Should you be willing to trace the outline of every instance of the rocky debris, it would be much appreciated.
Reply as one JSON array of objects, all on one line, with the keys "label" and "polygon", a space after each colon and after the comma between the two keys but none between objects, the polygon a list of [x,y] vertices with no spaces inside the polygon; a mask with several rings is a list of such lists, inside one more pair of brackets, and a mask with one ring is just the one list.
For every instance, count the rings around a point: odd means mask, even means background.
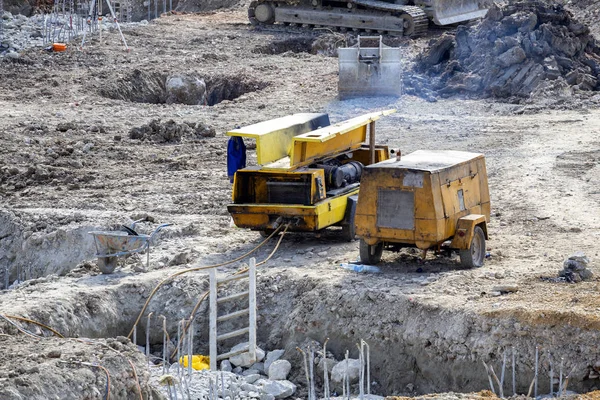
[{"label": "rocky debris", "polygon": [[[265,356],[265,351],[257,347],[256,350],[256,359],[254,360],[250,358],[249,352],[245,352],[235,356],[229,358],[230,363],[235,366],[244,367],[249,367],[255,363],[255,362],[259,362],[263,360]],[[240,350],[249,344],[246,341],[246,343],[241,343],[233,347],[230,351],[232,352]]]},{"label": "rocky debris", "polygon": [[283,399],[291,396],[295,393],[296,389],[296,385],[289,381],[283,380],[278,381],[262,381],[262,390],[267,394],[273,395],[275,399]]},{"label": "rocky debris", "polygon": [[199,105],[206,104],[207,99],[206,86],[204,80],[192,75],[175,74],[167,77],[165,87],[166,85],[166,103],[171,104],[176,103],[190,105]]},{"label": "rocky debris", "polygon": [[474,27],[459,26],[455,35],[447,34],[431,43],[428,50],[419,57],[416,71],[426,71],[429,76],[434,78],[431,89],[444,96],[465,93],[475,97],[526,98],[546,87],[553,86],[558,80],[577,90],[590,91],[599,89],[600,69],[600,48],[588,28],[573,18],[572,14],[559,5],[542,1],[530,2],[521,0],[501,8],[493,4],[484,20]]},{"label": "rocky debris", "polygon": [[360,373],[360,361],[357,359],[349,359],[347,360],[343,360],[337,363],[333,368],[331,374],[331,378],[333,382],[340,383],[343,381],[345,375],[347,374],[350,383],[354,383],[358,382],[359,377]]},{"label": "rocky debris", "polygon": [[[148,399],[157,399],[165,398],[155,389],[147,384],[150,378],[144,357],[131,343],[121,343],[111,339],[82,340],[66,338],[47,337],[37,341],[27,337],[7,335],[14,328],[2,327],[3,334],[0,338],[2,348],[14,350],[3,355],[0,371],[2,382],[0,389],[0,399],[90,398],[127,398],[125,394],[133,392],[138,384],[141,392],[135,395]],[[103,366],[111,378],[110,387],[106,386],[106,376],[102,369],[91,366],[92,359],[96,366]]]},{"label": "rocky debris", "polygon": [[265,359],[264,364],[264,371],[268,371],[270,366],[273,362],[278,360],[282,357],[285,352],[285,350],[281,349],[276,349],[278,350],[273,350],[268,352]]},{"label": "rocky debris", "polygon": [[593,272],[588,269],[589,263],[589,259],[583,252],[579,251],[570,256],[564,261],[563,265],[563,269],[559,272],[559,276],[565,279],[566,281],[575,283],[591,279],[593,276]]},{"label": "rocky debris", "polygon": [[494,292],[505,293],[513,293],[518,292],[519,288],[517,284],[503,284],[501,285],[497,285],[492,288],[493,293]]},{"label": "rocky debris", "polygon": [[268,372],[268,376],[270,380],[286,380],[289,373],[291,369],[291,363],[286,360],[275,360],[269,367]]},{"label": "rocky debris", "polygon": [[129,132],[129,139],[145,140],[158,143],[177,143],[181,142],[183,138],[193,139],[213,137],[217,134],[213,128],[200,122],[187,122],[179,123],[171,119],[162,123],[160,119],[154,119],[147,124],[137,127],[132,128]]}]

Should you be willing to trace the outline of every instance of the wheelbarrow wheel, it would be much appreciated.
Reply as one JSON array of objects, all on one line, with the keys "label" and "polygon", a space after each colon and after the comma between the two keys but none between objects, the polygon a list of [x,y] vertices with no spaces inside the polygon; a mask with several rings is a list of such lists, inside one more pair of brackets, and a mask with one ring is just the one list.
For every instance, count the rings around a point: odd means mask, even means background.
[{"label": "wheelbarrow wheel", "polygon": [[117,258],[118,257],[115,256],[111,257],[99,257],[97,261],[97,265],[103,274],[109,274],[113,273],[117,265]]}]

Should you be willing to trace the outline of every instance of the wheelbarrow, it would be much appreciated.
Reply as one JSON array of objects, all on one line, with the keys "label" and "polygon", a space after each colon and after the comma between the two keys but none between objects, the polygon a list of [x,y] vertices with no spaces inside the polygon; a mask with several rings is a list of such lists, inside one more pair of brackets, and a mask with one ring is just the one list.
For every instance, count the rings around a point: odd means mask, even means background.
[{"label": "wheelbarrow", "polygon": [[147,249],[147,269],[149,266],[150,244],[157,233],[165,227],[172,224],[161,224],[149,235],[143,234],[139,234],[134,230],[135,224],[144,220],[144,219],[133,222],[132,227],[122,226],[124,230],[120,231],[92,231],[88,233],[93,235],[96,247],[98,260],[97,264],[102,273],[109,274],[113,272],[117,265],[117,257],[142,252]]}]

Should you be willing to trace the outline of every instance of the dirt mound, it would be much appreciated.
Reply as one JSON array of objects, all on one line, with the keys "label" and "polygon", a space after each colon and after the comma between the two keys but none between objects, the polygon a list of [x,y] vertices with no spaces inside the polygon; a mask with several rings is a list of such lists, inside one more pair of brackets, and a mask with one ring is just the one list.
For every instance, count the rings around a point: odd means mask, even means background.
[{"label": "dirt mound", "polygon": [[426,71],[435,78],[432,89],[443,95],[452,95],[460,93],[468,93],[478,97],[528,97],[534,92],[546,86],[560,86],[565,83],[572,88],[584,91],[600,90],[600,48],[585,26],[573,18],[572,14],[559,5],[551,5],[542,1],[519,1],[502,8],[492,6],[485,19],[478,25],[471,28],[462,26],[458,28],[455,36],[447,34],[430,44],[429,49],[419,57],[417,70]]},{"label": "dirt mound", "polygon": [[158,118],[139,127],[132,128],[129,133],[129,138],[134,139],[147,140],[159,143],[174,143],[181,142],[183,138],[193,138],[214,137],[216,133],[215,129],[202,123],[186,122],[178,123],[173,120],[169,120],[165,122],[161,122]]}]

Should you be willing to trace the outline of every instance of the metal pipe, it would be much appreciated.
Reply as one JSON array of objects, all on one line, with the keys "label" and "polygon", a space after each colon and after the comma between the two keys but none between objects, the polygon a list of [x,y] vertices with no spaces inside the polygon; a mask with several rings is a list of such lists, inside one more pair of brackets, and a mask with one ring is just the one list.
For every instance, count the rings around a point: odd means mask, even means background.
[{"label": "metal pipe", "polygon": [[367,393],[370,397],[370,388],[371,384],[370,379],[370,347],[366,341],[362,341],[367,350],[367,361],[366,359],[367,367]]},{"label": "metal pipe", "polygon": [[374,164],[375,162],[375,121],[373,121],[369,123],[369,144],[370,160],[370,164]]}]

